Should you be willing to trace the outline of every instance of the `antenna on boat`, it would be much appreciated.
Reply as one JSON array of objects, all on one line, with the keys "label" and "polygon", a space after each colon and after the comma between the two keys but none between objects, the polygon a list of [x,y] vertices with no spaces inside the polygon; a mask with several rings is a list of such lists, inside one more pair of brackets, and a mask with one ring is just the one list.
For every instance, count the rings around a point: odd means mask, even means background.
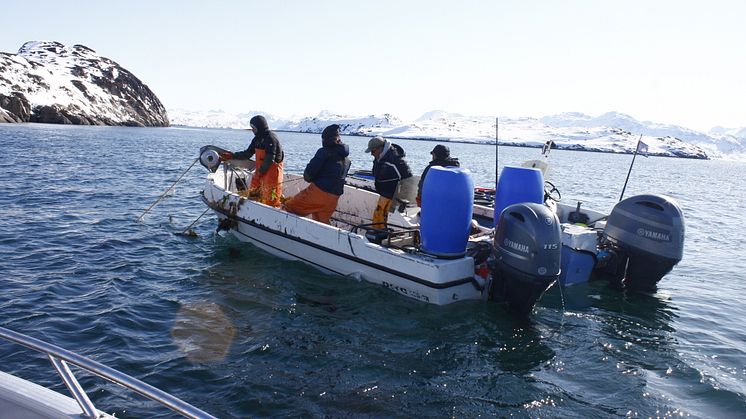
[{"label": "antenna on boat", "polygon": [[197,157],[192,164],[187,168],[169,188],[152,204],[138,217],[137,221],[140,222],[143,218],[147,212],[148,212],[173,188],[183,177],[199,160]]},{"label": "antenna on boat", "polygon": [[499,173],[499,169],[498,162],[499,161],[498,156],[499,150],[498,152],[499,132],[499,119],[500,118],[496,117],[495,132],[495,191],[496,191]]},{"label": "antenna on boat", "polygon": [[628,172],[619,200],[620,201],[622,200],[624,195],[634,162],[635,162],[636,156],[639,152],[645,156],[647,156],[647,145],[641,141],[642,137],[641,133],[633,155],[633,157]]}]

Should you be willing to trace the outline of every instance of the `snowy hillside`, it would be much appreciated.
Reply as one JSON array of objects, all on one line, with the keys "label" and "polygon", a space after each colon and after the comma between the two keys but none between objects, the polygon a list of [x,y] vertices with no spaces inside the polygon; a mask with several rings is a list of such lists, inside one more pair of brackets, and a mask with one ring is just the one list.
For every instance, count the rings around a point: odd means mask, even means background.
[{"label": "snowy hillside", "polygon": [[16,54],[0,52],[0,122],[40,122],[70,124],[96,125],[168,126],[169,122],[164,107],[150,89],[131,73],[112,60],[98,55],[95,51],[81,45],[69,47],[57,42],[45,41],[26,42]]},{"label": "snowy hillside", "polygon": [[[596,118],[578,113],[568,113],[540,118],[499,118],[499,140],[502,145],[539,146],[552,139],[558,148],[617,153],[632,153],[640,139],[648,146],[648,153],[654,155],[696,158],[739,156],[746,151],[746,140],[735,137],[731,131],[716,137],[680,127],[638,121],[627,115],[611,112]],[[427,139],[442,141],[479,142],[491,143],[495,142],[496,122],[495,117],[475,117],[441,111],[430,111],[415,120],[408,122],[389,114],[359,117],[336,114],[325,111],[314,117],[286,120],[273,116],[272,129],[299,132],[320,133],[325,126],[334,123],[341,125],[344,134],[369,136],[380,135],[391,138]],[[225,114],[216,119],[208,113],[187,113],[171,110],[170,115],[175,124],[202,127],[243,128],[248,126],[247,121],[253,115],[260,112],[245,114],[245,124],[230,123]]]}]

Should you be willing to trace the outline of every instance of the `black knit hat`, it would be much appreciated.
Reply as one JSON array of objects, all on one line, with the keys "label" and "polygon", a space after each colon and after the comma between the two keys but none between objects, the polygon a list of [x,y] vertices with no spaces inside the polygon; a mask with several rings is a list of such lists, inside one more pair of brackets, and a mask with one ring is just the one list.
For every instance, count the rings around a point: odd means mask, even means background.
[{"label": "black knit hat", "polygon": [[267,121],[265,117],[261,115],[257,115],[253,117],[252,117],[250,121],[250,125],[258,131],[261,132],[268,130],[269,128]]},{"label": "black knit hat", "polygon": [[328,126],[323,130],[321,135],[323,140],[326,140],[334,138],[339,135],[340,127],[338,124],[333,124]]},{"label": "black knit hat", "polygon": [[441,159],[445,159],[450,157],[450,151],[448,147],[444,145],[440,144],[437,144],[430,153],[436,158]]}]

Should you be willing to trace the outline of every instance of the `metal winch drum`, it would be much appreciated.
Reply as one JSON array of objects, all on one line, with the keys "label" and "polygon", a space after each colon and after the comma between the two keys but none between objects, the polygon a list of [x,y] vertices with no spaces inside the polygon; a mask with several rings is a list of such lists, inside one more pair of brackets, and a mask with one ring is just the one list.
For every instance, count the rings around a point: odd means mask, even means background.
[{"label": "metal winch drum", "polygon": [[211,145],[207,145],[200,148],[199,160],[202,166],[203,166],[211,172],[215,173],[220,165],[221,161],[220,157],[220,153],[227,152],[227,150]]}]

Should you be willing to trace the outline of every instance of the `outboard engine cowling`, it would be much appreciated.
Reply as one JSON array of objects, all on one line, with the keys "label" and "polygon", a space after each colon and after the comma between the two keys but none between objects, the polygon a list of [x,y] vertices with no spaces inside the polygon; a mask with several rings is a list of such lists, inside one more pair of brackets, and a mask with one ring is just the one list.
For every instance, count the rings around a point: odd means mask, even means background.
[{"label": "outboard engine cowling", "polygon": [[560,270],[561,238],[560,224],[557,216],[544,205],[533,203],[521,203],[508,206],[501,214],[497,224],[494,242],[494,259],[491,264],[492,279],[493,278],[490,298],[506,300],[510,310],[523,315],[528,315],[541,295],[559,278]]},{"label": "outboard engine cowling", "polygon": [[651,194],[633,196],[618,203],[610,214],[602,237],[600,249],[611,254],[614,262],[601,270],[601,276],[607,278],[614,284],[637,290],[650,291],[655,290],[657,282],[666,274],[682,259],[685,227],[682,211],[677,202],[668,196]]}]

